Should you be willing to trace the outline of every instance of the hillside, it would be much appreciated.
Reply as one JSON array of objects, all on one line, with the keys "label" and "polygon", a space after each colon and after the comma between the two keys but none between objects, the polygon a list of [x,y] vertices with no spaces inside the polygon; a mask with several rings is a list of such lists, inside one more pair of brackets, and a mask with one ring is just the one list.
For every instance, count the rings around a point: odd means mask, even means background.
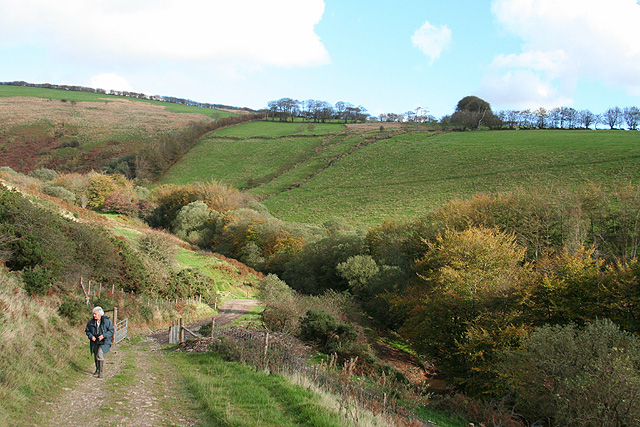
[{"label": "hillside", "polygon": [[618,182],[640,182],[638,133],[625,131],[539,130],[465,132],[442,133],[426,126],[398,126],[381,130],[379,125],[363,124],[350,125],[264,122],[253,122],[214,132],[203,138],[188,154],[169,170],[161,183],[184,184],[197,181],[218,180],[259,196],[273,215],[284,220],[318,224],[334,217],[357,226],[373,226],[386,219],[410,219],[440,206],[453,198],[467,198],[477,193],[495,194],[521,188],[528,189],[556,187],[575,188],[593,183],[608,187]]},{"label": "hillside", "polygon": [[82,172],[99,168],[109,160],[137,152],[158,136],[185,129],[192,123],[207,123],[235,114],[226,111],[101,94],[29,87],[0,86],[0,163],[17,171],[27,173],[40,167],[72,172]]},{"label": "hillside", "polygon": [[[524,420],[562,420],[590,412],[593,420],[603,420],[609,407],[625,406],[625,426],[640,421],[640,405],[628,397],[640,393],[639,311],[640,188],[636,131],[530,130],[447,132],[438,124],[322,123],[260,121],[261,116],[248,114],[159,134],[106,173],[66,174],[43,168],[28,176],[0,166],[0,177],[30,190],[35,197],[27,199],[0,189],[0,257],[7,268],[0,270],[0,308],[10,306],[10,315],[0,314],[0,362],[9,367],[0,396],[9,395],[14,409],[56,379],[56,368],[75,362],[79,338],[67,331],[67,316],[85,308],[76,286],[83,276],[94,278],[127,304],[143,324],[164,323],[178,312],[193,314],[198,308],[177,301],[199,295],[216,302],[220,291],[237,298],[256,291],[265,305],[258,322],[262,335],[239,339],[252,344],[242,349],[214,339],[216,354],[188,359],[209,369],[216,358],[227,373],[226,359],[244,362],[265,370],[267,337],[272,332],[296,338],[314,351],[312,359],[333,368],[347,383],[371,386],[382,396],[368,407],[376,409],[393,395],[419,411],[437,409],[474,423],[521,427]],[[42,362],[19,360],[22,335],[7,318],[24,320],[23,334],[55,356]],[[40,333],[42,329],[55,326],[69,349],[59,355]],[[32,386],[20,376],[28,363],[53,374]],[[572,362],[551,376],[535,370],[558,365],[558,357]],[[262,380],[232,378],[234,391]],[[196,371],[197,394],[213,384]],[[255,287],[245,285],[254,270],[265,274]],[[412,361],[401,370],[391,356],[397,353]],[[148,181],[136,176],[138,164],[145,163]],[[48,304],[33,318],[27,315],[43,300]],[[4,148],[9,152],[24,138],[13,138]],[[288,356],[292,350],[272,349],[275,356]],[[50,212],[52,204],[65,212],[64,218]],[[152,309],[154,295],[167,301]],[[278,372],[282,359],[275,359],[271,373]]]}]

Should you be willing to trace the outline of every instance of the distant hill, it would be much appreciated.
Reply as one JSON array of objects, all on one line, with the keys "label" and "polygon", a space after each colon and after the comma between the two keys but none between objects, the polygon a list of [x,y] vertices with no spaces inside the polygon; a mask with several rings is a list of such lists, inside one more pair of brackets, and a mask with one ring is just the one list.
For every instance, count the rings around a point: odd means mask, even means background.
[{"label": "distant hill", "polygon": [[97,170],[109,160],[137,152],[156,137],[187,128],[192,123],[207,123],[241,113],[218,109],[89,92],[46,88],[0,85],[0,165],[9,166],[18,171],[27,173],[38,168],[50,168],[61,172]]},{"label": "distant hill", "polygon": [[169,170],[162,182],[171,183],[218,180],[257,195],[276,217],[286,220],[318,224],[335,217],[357,226],[374,226],[385,219],[407,219],[433,209],[453,198],[465,198],[477,193],[494,193],[534,187],[577,188],[594,183],[607,187],[620,182],[640,183],[640,134],[631,131],[537,130],[457,132],[445,133],[425,125],[354,124],[350,125],[302,123],[254,122],[214,132],[205,137],[182,159]]}]

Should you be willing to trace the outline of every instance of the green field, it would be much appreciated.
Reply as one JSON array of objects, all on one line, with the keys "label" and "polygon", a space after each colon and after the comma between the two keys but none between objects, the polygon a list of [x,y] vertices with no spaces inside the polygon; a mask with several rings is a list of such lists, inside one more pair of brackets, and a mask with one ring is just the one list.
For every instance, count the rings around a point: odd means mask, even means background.
[{"label": "green field", "polygon": [[278,135],[286,135],[292,124],[256,122],[251,124],[224,129],[224,138],[218,133],[204,140],[168,173],[165,182],[184,184],[195,181],[219,180],[239,188],[251,187],[248,191],[264,198],[264,203],[276,217],[286,220],[317,224],[336,217],[358,226],[374,226],[385,219],[411,218],[433,209],[453,198],[465,198],[477,193],[495,193],[530,187],[577,187],[592,183],[608,186],[622,182],[640,182],[640,133],[626,131],[565,131],[549,130],[430,133],[407,132],[389,139],[379,140],[354,150],[356,144],[375,134],[353,131],[346,136],[342,128],[335,135],[273,138]]},{"label": "green field", "polygon": [[31,87],[0,85],[0,97],[30,97],[81,102],[99,102],[120,100],[124,99],[132,101],[143,102],[162,106],[168,111],[178,113],[195,113],[202,114],[217,119],[230,116],[235,114],[225,111],[171,103],[118,96],[101,94],[96,93]]},{"label": "green field", "polygon": [[264,138],[273,137],[279,137],[295,135],[306,135],[306,136],[331,134],[338,133],[345,131],[346,127],[342,124],[328,123],[287,122],[268,122],[254,122],[219,130],[215,134],[221,137],[225,136],[229,137],[242,138],[260,137]]}]

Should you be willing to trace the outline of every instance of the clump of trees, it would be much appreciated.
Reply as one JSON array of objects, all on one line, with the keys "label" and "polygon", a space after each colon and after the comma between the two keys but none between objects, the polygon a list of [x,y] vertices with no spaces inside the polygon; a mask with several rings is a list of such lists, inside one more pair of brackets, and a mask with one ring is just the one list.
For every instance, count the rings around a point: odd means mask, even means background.
[{"label": "clump of trees", "polygon": [[496,113],[498,121],[498,128],[514,129],[519,128],[530,129],[534,128],[543,129],[595,129],[600,125],[606,126],[610,129],[621,129],[624,125],[631,130],[637,130],[640,122],[640,109],[633,106],[622,109],[616,106],[608,109],[602,113],[593,113],[590,109],[578,110],[571,107],[558,107],[548,110],[542,107],[534,110],[527,109],[523,110],[503,110]]},{"label": "clump of trees", "polygon": [[529,109],[519,110],[503,110],[493,113],[488,102],[475,96],[467,96],[460,100],[452,116],[443,116],[440,121],[444,126],[456,129],[470,130],[479,128],[502,129],[595,129],[600,125],[607,126],[611,129],[618,129],[626,125],[629,130],[637,130],[640,122],[640,109],[633,106],[622,109],[616,106],[608,109],[602,113],[593,113],[589,109],[579,110],[566,106],[549,109],[541,107],[534,110]]},{"label": "clump of trees", "polygon": [[[377,120],[384,122],[395,122],[418,123],[436,123],[437,121],[436,117],[430,114],[429,113],[428,109],[421,107],[417,107],[413,110],[410,110],[402,114],[390,113],[381,113],[377,118]],[[375,120],[376,118],[372,118]]]},{"label": "clump of trees", "polygon": [[457,105],[454,114],[449,118],[450,122],[459,126],[463,129],[477,129],[482,126],[489,127],[495,127],[498,121],[492,111],[489,103],[475,96],[468,96],[461,99]]},{"label": "clump of trees", "polygon": [[267,118],[271,118],[271,120],[288,121],[293,121],[298,118],[304,120],[323,123],[333,121],[347,123],[365,122],[369,116],[365,107],[361,106],[355,106],[348,102],[340,101],[333,105],[325,101],[311,99],[303,101],[295,100],[291,98],[279,98],[281,99],[269,101],[267,109]]}]

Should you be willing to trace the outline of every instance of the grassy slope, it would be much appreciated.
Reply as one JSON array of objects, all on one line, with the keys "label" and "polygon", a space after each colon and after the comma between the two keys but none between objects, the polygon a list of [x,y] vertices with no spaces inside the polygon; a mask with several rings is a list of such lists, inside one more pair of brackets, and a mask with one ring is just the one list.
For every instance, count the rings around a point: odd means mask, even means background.
[{"label": "grassy slope", "polygon": [[[213,280],[216,291],[224,292],[229,296],[240,298],[250,296],[255,292],[254,288],[245,286],[245,282],[250,283],[254,283],[258,280],[254,276],[244,277],[240,277],[238,269],[225,261],[217,258],[210,253],[193,251],[177,245],[176,262],[180,268],[191,268],[199,270]],[[128,217],[119,215],[107,214],[106,217],[111,219],[112,223],[119,224],[111,226],[113,233],[117,236],[127,239],[131,244],[135,244],[143,235],[143,231],[148,227],[141,225],[132,225]],[[176,243],[183,246],[189,246],[176,238],[175,239]]]},{"label": "grassy slope", "polygon": [[[205,138],[165,175],[161,184],[185,184],[196,181],[216,180],[238,188],[248,188],[251,180],[259,183],[268,182],[290,169],[295,165],[308,159],[326,141],[331,138],[330,134],[344,131],[344,126],[335,124],[317,125],[311,130],[305,125],[297,123],[254,122],[217,131]],[[310,135],[307,137],[296,136],[306,134]]]},{"label": "grassy slope", "polygon": [[199,113],[217,119],[230,116],[235,114],[225,111],[171,103],[126,97],[85,92],[29,87],[12,86],[0,85],[0,97],[31,97],[48,99],[63,100],[81,102],[93,102],[108,101],[127,100],[137,102],[143,102],[162,106],[168,111],[179,113]]},{"label": "grassy slope", "polygon": [[466,197],[476,193],[492,193],[512,190],[519,187],[574,186],[591,182],[607,185],[622,181],[638,182],[640,178],[638,134],[629,132],[535,131],[513,132],[476,132],[447,134],[428,137],[424,135],[404,135],[363,148],[326,170],[306,185],[274,196],[265,202],[274,215],[283,219],[317,223],[325,219],[328,214],[344,218],[351,223],[363,225],[375,224],[386,218],[411,217],[431,209],[454,197]]},{"label": "grassy slope", "polygon": [[[184,184],[195,181],[217,180],[241,188],[248,187],[250,177],[257,186],[248,191],[259,196],[269,196],[263,201],[274,215],[285,220],[313,223],[321,223],[331,217],[342,218],[358,227],[376,225],[384,219],[411,218],[434,208],[455,197],[467,197],[476,193],[493,193],[512,190],[519,187],[576,186],[591,182],[607,185],[626,181],[639,182],[640,133],[620,131],[561,131],[551,130],[438,133],[409,133],[378,141],[353,152],[355,144],[380,132],[373,132],[363,135],[354,131],[345,137],[343,127],[334,128],[334,135],[312,136],[306,138],[285,136],[298,125],[259,122],[226,129],[204,140],[167,174],[165,182]],[[341,153],[349,155],[336,160]]]}]

